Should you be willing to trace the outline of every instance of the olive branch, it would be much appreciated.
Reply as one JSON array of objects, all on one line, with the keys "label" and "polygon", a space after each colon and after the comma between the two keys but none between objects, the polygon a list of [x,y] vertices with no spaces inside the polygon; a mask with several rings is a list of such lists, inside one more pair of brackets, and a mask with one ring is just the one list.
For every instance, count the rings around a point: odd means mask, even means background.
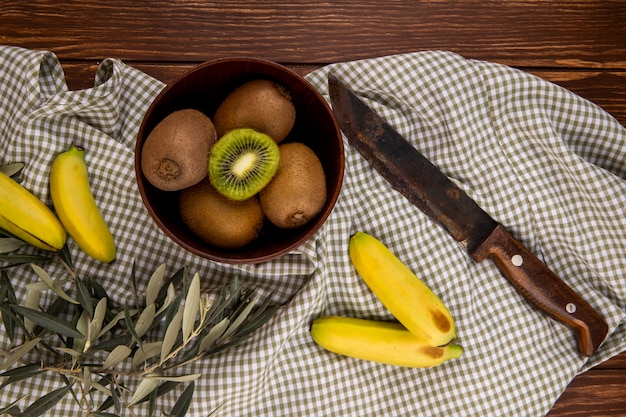
[{"label": "olive branch", "polygon": [[[212,299],[201,291],[199,273],[190,275],[187,267],[182,267],[169,277],[165,276],[166,264],[159,265],[148,279],[144,291],[139,292],[134,264],[130,275],[133,291],[133,304],[115,305],[104,287],[93,279],[81,277],[74,268],[67,246],[53,256],[18,251],[28,244],[0,229],[0,312],[5,333],[11,342],[11,348],[0,350],[0,389],[46,374],[56,375],[62,386],[34,400],[22,410],[20,404],[31,400],[26,393],[10,404],[0,406],[0,414],[16,417],[37,417],[51,409],[64,397],[71,395],[86,415],[96,417],[115,417],[125,411],[134,416],[134,407],[147,405],[150,417],[157,412],[156,398],[166,395],[181,384],[187,385],[171,410],[161,411],[162,415],[184,417],[192,401],[196,380],[201,374],[181,371],[187,365],[239,343],[270,319],[277,308],[267,300],[259,301],[254,291],[248,291],[236,275]],[[32,282],[26,284],[26,298],[22,303],[18,302],[9,272],[16,266],[29,264],[32,271]],[[61,263],[67,273],[59,277],[52,276],[38,264],[50,262]],[[18,173],[20,166],[1,166],[2,172]],[[44,307],[44,299],[53,300]],[[29,279],[20,275],[19,281]]]}]

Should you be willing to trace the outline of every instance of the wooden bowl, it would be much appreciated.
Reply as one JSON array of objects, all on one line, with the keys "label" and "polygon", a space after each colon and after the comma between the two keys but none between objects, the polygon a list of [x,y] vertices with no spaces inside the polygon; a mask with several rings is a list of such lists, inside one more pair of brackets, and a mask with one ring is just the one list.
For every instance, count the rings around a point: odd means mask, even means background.
[{"label": "wooden bowl", "polygon": [[[152,218],[163,232],[176,243],[192,253],[217,262],[236,264],[264,262],[286,254],[305,242],[316,232],[329,216],[338,198],[343,179],[344,167],[344,151],[341,133],[330,108],[322,96],[301,76],[274,62],[251,58],[213,60],[200,65],[166,86],[147,110],[139,130],[135,150],[135,169],[138,186],[143,202]],[[245,82],[257,78],[272,79],[290,90],[296,110],[296,124],[283,143],[293,140],[305,143],[316,153],[325,171],[328,196],[324,207],[318,216],[299,229],[280,229],[267,221],[259,238],[241,249],[229,250],[219,248],[204,242],[187,229],[178,213],[176,192],[168,192],[157,189],[148,182],[141,171],[140,164],[142,147],[147,137],[154,127],[170,113],[185,108],[194,108],[203,112],[211,118],[224,98],[237,87]]]}]

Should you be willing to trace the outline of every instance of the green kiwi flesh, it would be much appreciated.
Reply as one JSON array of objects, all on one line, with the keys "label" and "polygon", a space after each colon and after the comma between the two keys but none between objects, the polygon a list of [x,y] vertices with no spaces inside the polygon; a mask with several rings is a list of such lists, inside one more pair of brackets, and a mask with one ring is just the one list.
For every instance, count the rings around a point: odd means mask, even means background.
[{"label": "green kiwi flesh", "polygon": [[245,128],[232,130],[218,140],[211,150],[208,166],[208,174],[211,182],[217,191],[229,198],[240,201],[247,199],[255,195],[268,184],[277,171],[280,159],[280,154],[277,143],[269,136],[251,129]]}]

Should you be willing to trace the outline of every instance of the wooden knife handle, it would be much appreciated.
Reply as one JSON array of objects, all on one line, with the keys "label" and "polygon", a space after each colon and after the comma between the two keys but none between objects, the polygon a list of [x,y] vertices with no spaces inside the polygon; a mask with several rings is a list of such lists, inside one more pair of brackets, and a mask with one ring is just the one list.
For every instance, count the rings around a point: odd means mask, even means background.
[{"label": "wooden knife handle", "polygon": [[578,348],[581,354],[590,356],[596,351],[607,335],[608,327],[603,318],[585,301],[572,289],[507,231],[502,225],[498,225],[492,233],[471,255],[473,259],[479,262],[488,257],[494,261],[504,275],[525,299],[548,315],[575,330],[578,338]]}]

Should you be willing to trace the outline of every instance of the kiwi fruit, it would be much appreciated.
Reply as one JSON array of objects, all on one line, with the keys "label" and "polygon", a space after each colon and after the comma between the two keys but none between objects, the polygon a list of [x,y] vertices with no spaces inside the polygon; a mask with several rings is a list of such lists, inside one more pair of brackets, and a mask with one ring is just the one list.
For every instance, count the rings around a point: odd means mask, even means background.
[{"label": "kiwi fruit", "polygon": [[215,128],[210,118],[198,110],[192,109],[184,109],[172,112],[158,123],[145,140],[141,153],[141,169],[147,180],[157,188],[166,191],[176,191],[190,186],[197,183],[207,176],[206,170],[210,150],[217,139]]},{"label": "kiwi fruit", "polygon": [[303,143],[293,142],[279,145],[280,161],[278,169],[273,179],[259,194],[261,206],[266,217],[275,225],[282,228],[291,229],[303,226],[320,213],[327,199],[327,193],[325,175],[321,162],[312,150]]},{"label": "kiwi fruit", "polygon": [[182,221],[193,233],[205,242],[223,249],[237,249],[243,247],[257,238],[263,226],[264,216],[257,196],[243,201],[235,201],[224,196],[215,189],[207,178],[195,185],[180,191],[178,195],[178,207]]},{"label": "kiwi fruit", "polygon": [[208,173],[211,183],[220,193],[229,198],[240,201],[252,197],[268,184],[275,174],[279,164],[280,154],[278,146],[269,135],[258,132],[252,129],[245,128],[232,130],[217,141],[211,150],[208,165]]},{"label": "kiwi fruit", "polygon": [[265,79],[257,79],[247,82],[237,88],[228,95],[218,107],[213,118],[217,133],[219,138],[233,129],[244,128],[250,128],[270,136],[277,144],[285,139],[295,123],[296,111],[289,92],[276,82]]}]

